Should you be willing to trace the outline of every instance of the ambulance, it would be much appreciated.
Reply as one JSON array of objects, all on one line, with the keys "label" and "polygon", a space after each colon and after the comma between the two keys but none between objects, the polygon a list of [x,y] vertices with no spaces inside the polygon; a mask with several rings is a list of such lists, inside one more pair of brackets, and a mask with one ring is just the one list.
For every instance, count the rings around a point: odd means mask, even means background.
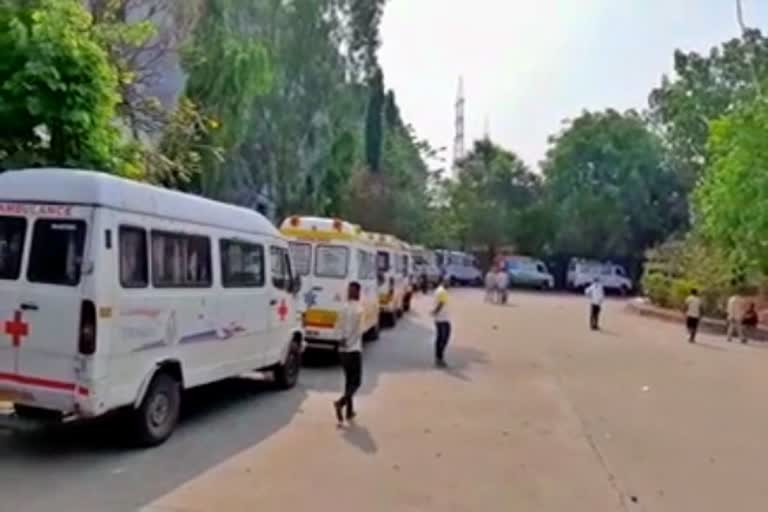
[{"label": "ambulance", "polygon": [[376,249],[359,226],[339,219],[299,216],[291,216],[283,222],[280,232],[290,240],[289,245],[296,271],[302,278],[301,294],[304,332],[307,345],[312,348],[337,350],[343,339],[343,309],[346,302],[349,283],[355,281],[361,284],[361,303],[364,312],[361,333],[365,341],[373,341],[379,338],[379,310],[376,268]]},{"label": "ambulance", "polygon": [[0,402],[13,404],[14,414],[0,416],[0,426],[12,428],[95,417],[118,410],[127,412],[140,445],[159,445],[171,435],[178,422],[184,390],[258,370],[271,372],[280,388],[295,386],[301,366],[302,334],[295,299],[300,285],[292,270],[287,240],[258,212],[95,172],[54,169],[41,169],[0,173]]},{"label": "ambulance", "polygon": [[408,285],[409,265],[409,256],[406,247],[402,242],[392,235],[377,233],[369,233],[376,246],[376,263],[378,282],[381,326],[394,327],[403,313],[405,308],[404,304]]}]

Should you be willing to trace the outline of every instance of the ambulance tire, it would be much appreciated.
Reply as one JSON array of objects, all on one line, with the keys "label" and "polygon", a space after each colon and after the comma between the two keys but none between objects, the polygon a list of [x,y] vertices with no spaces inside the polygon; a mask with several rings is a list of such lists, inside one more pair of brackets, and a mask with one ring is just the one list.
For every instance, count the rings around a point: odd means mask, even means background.
[{"label": "ambulance tire", "polygon": [[389,329],[395,327],[397,323],[397,316],[395,313],[388,312],[384,313],[381,313],[380,318],[380,327]]},{"label": "ambulance tire", "polygon": [[380,338],[380,326],[377,324],[367,331],[363,336],[363,341],[367,342],[371,342],[376,341]]},{"label": "ambulance tire", "polygon": [[273,371],[273,375],[275,386],[281,390],[288,390],[294,388],[298,382],[302,361],[301,344],[300,340],[294,339],[291,343],[284,363],[278,364]]},{"label": "ambulance tire", "polygon": [[147,447],[157,446],[163,443],[173,434],[179,419],[181,407],[181,385],[174,377],[162,371],[155,375],[140,406],[134,413],[134,425],[136,440],[140,446]]}]

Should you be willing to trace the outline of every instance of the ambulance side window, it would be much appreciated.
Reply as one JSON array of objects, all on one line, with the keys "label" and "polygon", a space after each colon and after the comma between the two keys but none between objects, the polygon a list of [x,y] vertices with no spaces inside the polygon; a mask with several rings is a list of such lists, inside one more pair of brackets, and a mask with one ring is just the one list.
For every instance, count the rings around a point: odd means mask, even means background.
[{"label": "ambulance side window", "polygon": [[17,280],[20,274],[22,257],[27,225],[26,219],[19,217],[0,217],[0,280]]},{"label": "ambulance side window", "polygon": [[222,275],[222,284],[224,288],[259,288],[264,286],[265,279],[264,272],[264,250],[262,246],[233,240],[227,240],[221,239],[220,244]]},{"label": "ambulance side window", "polygon": [[288,254],[286,250],[282,248],[274,246],[270,248],[272,281],[275,289],[288,291],[290,286],[290,271]]},{"label": "ambulance side window", "polygon": [[146,288],[149,282],[149,278],[147,242],[147,234],[144,229],[133,227],[121,226],[119,232],[120,283],[123,288]]},{"label": "ambulance side window", "polygon": [[160,231],[152,231],[152,277],[154,288],[208,288],[212,286],[212,272],[210,238],[202,236]]},{"label": "ambulance side window", "polygon": [[30,282],[66,286],[77,286],[80,281],[86,226],[85,221],[75,220],[52,220],[42,219],[35,222],[27,277]]}]

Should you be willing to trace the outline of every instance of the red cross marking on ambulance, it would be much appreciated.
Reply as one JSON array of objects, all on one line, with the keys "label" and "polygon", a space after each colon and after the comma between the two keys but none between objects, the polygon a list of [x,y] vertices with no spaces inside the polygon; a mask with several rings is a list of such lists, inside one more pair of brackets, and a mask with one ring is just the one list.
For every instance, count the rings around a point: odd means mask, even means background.
[{"label": "red cross marking on ambulance", "polygon": [[15,311],[13,320],[5,322],[5,334],[11,337],[13,346],[17,348],[21,345],[23,338],[29,335],[29,324],[22,320],[22,311]]},{"label": "red cross marking on ambulance", "polygon": [[281,300],[280,304],[277,310],[278,315],[281,321],[284,321],[289,311],[289,310],[286,304],[286,303],[285,299]]}]

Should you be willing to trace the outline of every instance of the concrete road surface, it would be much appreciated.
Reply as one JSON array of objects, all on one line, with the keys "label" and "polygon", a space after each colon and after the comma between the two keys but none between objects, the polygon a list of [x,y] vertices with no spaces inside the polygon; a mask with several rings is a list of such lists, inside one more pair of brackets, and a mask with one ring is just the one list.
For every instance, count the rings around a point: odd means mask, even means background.
[{"label": "concrete road surface", "polygon": [[154,450],[135,451],[122,447],[120,422],[106,422],[63,431],[44,438],[0,435],[0,511],[146,510],[168,512],[279,510],[452,511],[763,511],[768,500],[764,463],[768,460],[768,413],[762,403],[768,383],[768,347],[742,346],[704,335],[698,345],[688,345],[681,326],[633,316],[618,301],[607,305],[602,333],[587,331],[587,304],[578,296],[513,293],[509,307],[483,304],[481,291],[453,290],[451,306],[456,328],[448,354],[450,370],[432,368],[431,327],[425,300],[417,300],[415,313],[367,349],[357,425],[337,430],[330,405],[341,387],[340,371],[326,359],[312,358],[298,389],[285,393],[268,392],[262,384],[239,380],[192,393],[181,429],[168,444]]}]

